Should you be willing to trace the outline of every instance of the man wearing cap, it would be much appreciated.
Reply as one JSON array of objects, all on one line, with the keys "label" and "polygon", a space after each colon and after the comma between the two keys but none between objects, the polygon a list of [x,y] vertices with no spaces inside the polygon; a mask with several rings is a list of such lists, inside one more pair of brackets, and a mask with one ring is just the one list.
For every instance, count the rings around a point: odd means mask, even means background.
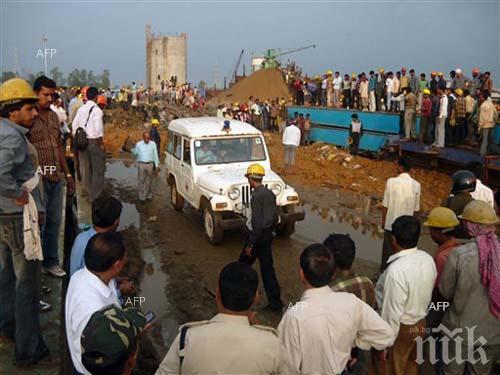
[{"label": "man wearing cap", "polygon": [[280,288],[273,265],[272,247],[273,231],[278,219],[278,215],[276,203],[276,197],[272,191],[262,184],[265,173],[264,167],[259,164],[252,164],[247,169],[246,176],[252,190],[249,210],[247,208],[247,221],[246,225],[247,233],[247,238],[243,250],[240,255],[239,261],[252,265],[256,259],[259,259],[262,277],[268,301],[267,309],[274,311],[281,311],[283,307],[283,303],[280,296]]},{"label": "man wearing cap", "polygon": [[81,335],[82,363],[86,370],[95,375],[108,375],[112,374],[127,375],[131,374],[136,365],[138,352],[138,343],[140,334],[147,328],[146,317],[141,311],[133,307],[128,307],[123,310],[113,305],[109,305],[92,314]]},{"label": "man wearing cap", "polygon": [[151,122],[152,127],[151,128],[150,133],[150,137],[151,139],[156,145],[158,156],[159,158],[160,156],[161,137],[158,128],[158,127],[160,123],[158,119],[154,118],[153,118]]},{"label": "man wearing cap", "polygon": [[255,316],[251,309],[258,299],[258,276],[255,270],[250,266],[241,262],[233,262],[224,267],[220,274],[216,294],[216,305],[219,313],[208,321],[192,322],[181,326],[179,333],[173,342],[167,354],[157,370],[156,375],[190,374],[293,374],[289,367],[285,351],[281,344],[276,330],[269,327],[255,325]]},{"label": "man wearing cap", "polygon": [[435,130],[435,138],[433,146],[440,148],[443,148],[445,145],[445,126],[446,120],[448,116],[448,97],[442,88],[438,86],[437,91],[437,95],[439,98],[439,105],[438,114],[436,119]]},{"label": "man wearing cap", "polygon": [[44,210],[39,189],[39,177],[36,173],[31,160],[26,135],[38,114],[35,105],[39,99],[27,82],[16,77],[3,83],[0,88],[0,264],[0,336],[16,342],[15,363],[21,365],[29,365],[37,363],[50,353],[40,333],[39,306],[41,282],[41,263],[43,259],[40,234],[38,222],[42,223]]},{"label": "man wearing cap", "polygon": [[481,86],[480,71],[478,68],[474,68],[472,71],[472,80],[470,86],[471,92],[475,94],[475,93]]},{"label": "man wearing cap", "polygon": [[90,240],[86,248],[84,257],[85,267],[74,274],[70,279],[65,302],[65,320],[68,345],[74,367],[77,373],[87,375],[91,373],[82,365],[82,358],[81,335],[86,325],[93,313],[108,305],[112,304],[120,308],[115,278],[120,274],[124,267],[127,259],[125,246],[122,236],[119,232],[110,231],[95,234]]},{"label": "man wearing cap", "polygon": [[423,98],[421,102],[420,113],[421,117],[419,133],[418,141],[422,143],[430,143],[430,135],[432,124],[432,101],[430,97],[431,93],[429,89],[425,88],[422,93],[423,94]]},{"label": "man wearing cap", "polygon": [[463,90],[466,86],[468,81],[467,80],[464,76],[462,71],[460,68],[456,68],[458,69],[455,69],[455,76],[450,87],[454,90],[460,89]]},{"label": "man wearing cap", "polygon": [[465,140],[467,131],[466,112],[466,106],[463,89],[459,88],[455,90],[456,97],[455,102],[455,108],[456,130],[456,137],[457,135],[456,142],[462,142]]},{"label": "man wearing cap", "polygon": [[410,77],[406,75],[407,70],[406,69],[404,66],[401,70],[401,77],[399,78],[400,84],[399,90],[397,91],[401,91],[406,88],[410,87]]},{"label": "man wearing cap", "polygon": [[[442,273],[439,288],[441,295],[451,304],[446,310],[442,323],[447,329],[441,333],[450,339],[448,347],[447,358],[452,360],[444,363],[443,368],[446,375],[467,373],[482,374],[492,374],[491,368],[496,359],[500,358],[500,255],[500,244],[495,233],[495,226],[498,222],[495,210],[488,203],[481,201],[472,201],[465,208],[460,218],[463,222],[468,235],[472,240],[454,249],[449,255]],[[449,337],[456,330],[460,330],[460,341],[456,340],[456,335]]]}]

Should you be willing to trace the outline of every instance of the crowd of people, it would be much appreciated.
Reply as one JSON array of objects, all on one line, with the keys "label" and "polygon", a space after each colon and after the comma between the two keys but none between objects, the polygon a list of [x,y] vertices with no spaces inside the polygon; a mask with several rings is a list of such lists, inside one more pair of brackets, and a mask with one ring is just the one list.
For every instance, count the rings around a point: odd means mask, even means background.
[{"label": "crowd of people", "polygon": [[[249,219],[243,249],[237,261],[224,266],[219,276],[216,302],[219,313],[210,320],[184,324],[157,371],[159,375],[184,373],[333,374],[368,373],[405,375],[419,374],[418,344],[433,337],[439,349],[429,355],[438,374],[489,373],[500,357],[500,244],[496,235],[497,213],[500,197],[482,182],[481,165],[473,165],[454,174],[449,196],[429,214],[424,223],[438,247],[434,257],[418,248],[421,232],[420,215],[421,185],[412,177],[409,161],[402,157],[398,162],[398,174],[387,181],[382,207],[384,235],[380,273],[375,285],[368,277],[355,274],[352,268],[357,246],[347,234],[333,234],[320,243],[307,246],[301,253],[297,268],[304,292],[300,300],[284,311],[279,282],[274,270],[272,253],[273,231],[277,223],[276,198],[262,182],[266,170],[259,164],[250,165],[245,175],[252,189]],[[53,80],[42,76],[31,86],[19,77],[5,82],[0,89],[0,336],[15,343],[15,362],[19,365],[38,365],[51,358],[40,328],[41,295],[50,291],[42,285],[41,270],[55,277],[67,276],[60,264],[58,243],[64,188],[70,196],[75,191],[75,178],[66,161],[61,125],[68,120],[76,160],[82,164],[81,182],[83,191],[92,206],[92,227],[76,236],[70,255],[65,311],[66,336],[75,374],[131,374],[136,364],[141,335],[148,331],[150,320],[139,309],[125,307],[124,298],[135,291],[135,286],[122,274],[127,261],[127,244],[118,229],[123,206],[119,200],[103,193],[105,157],[102,102],[99,106],[99,90],[94,87],[85,88],[68,103],[68,116],[63,122],[57,112],[59,98],[64,103]],[[280,99],[261,104],[258,99],[249,98],[252,104],[230,108],[219,107],[219,116],[248,116],[259,128],[270,129],[281,123]],[[151,199],[150,175],[160,165],[156,141],[146,131],[131,152],[137,159],[142,201]],[[308,118],[296,114],[282,130],[288,169],[292,167],[296,147],[308,141]],[[266,307],[271,313],[284,313],[276,330],[257,324],[258,275],[251,267],[258,259],[268,303]],[[351,133],[361,133],[358,117],[352,117]],[[429,307],[439,302],[449,304],[443,312]],[[267,105],[272,121],[264,120],[261,109]],[[458,341],[452,336],[462,331]]]},{"label": "crowd of people", "polygon": [[[479,149],[482,156],[488,153],[496,153],[496,146],[493,140],[493,128],[498,119],[498,111],[493,104],[490,97],[493,89],[493,82],[490,72],[482,72],[478,69],[473,69],[471,78],[465,76],[461,69],[457,68],[449,73],[449,78],[445,79],[443,72],[432,72],[429,77],[424,73],[418,74],[411,68],[408,75],[405,67],[396,72],[386,72],[382,67],[377,71],[364,72],[352,75],[329,71],[323,76],[290,79],[290,87],[294,94],[294,103],[298,105],[351,109],[362,111],[385,111],[400,114],[400,133],[402,140],[415,140],[440,148],[451,145],[466,144],[476,147],[481,141]],[[416,119],[420,115],[420,132],[416,133]]]}]

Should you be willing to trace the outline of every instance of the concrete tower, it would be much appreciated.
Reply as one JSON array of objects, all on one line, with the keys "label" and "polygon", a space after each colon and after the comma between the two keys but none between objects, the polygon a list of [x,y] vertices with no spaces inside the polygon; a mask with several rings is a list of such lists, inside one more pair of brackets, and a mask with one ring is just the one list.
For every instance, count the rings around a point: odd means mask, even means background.
[{"label": "concrete tower", "polygon": [[162,81],[168,82],[173,77],[177,77],[177,83],[180,84],[187,82],[187,36],[185,32],[175,36],[161,36],[155,37],[151,30],[151,26],[147,24],[146,29],[146,85],[154,90],[160,90]]}]

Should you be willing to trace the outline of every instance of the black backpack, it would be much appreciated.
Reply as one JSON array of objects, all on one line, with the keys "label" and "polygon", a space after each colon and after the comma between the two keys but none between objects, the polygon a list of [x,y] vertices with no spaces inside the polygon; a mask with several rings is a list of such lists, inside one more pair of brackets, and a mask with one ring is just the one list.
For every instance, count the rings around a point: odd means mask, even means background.
[{"label": "black backpack", "polygon": [[[86,131],[82,127],[78,127],[76,131],[74,139],[75,145],[77,149],[81,151],[85,150],[88,146],[89,143]],[[96,107],[94,105],[89,111],[88,117],[84,126],[85,126],[86,129],[92,110]]]}]

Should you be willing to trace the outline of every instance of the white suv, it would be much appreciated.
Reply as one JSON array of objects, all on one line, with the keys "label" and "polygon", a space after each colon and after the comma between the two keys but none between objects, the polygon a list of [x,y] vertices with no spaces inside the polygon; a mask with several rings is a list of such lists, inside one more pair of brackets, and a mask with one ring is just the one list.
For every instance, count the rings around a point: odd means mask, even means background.
[{"label": "white suv", "polygon": [[240,121],[230,120],[228,128],[224,128],[224,119],[209,117],[174,119],[168,126],[168,141],[166,155],[166,175],[170,189],[172,206],[177,210],[182,210],[186,202],[202,212],[206,237],[211,243],[218,244],[222,242],[225,230],[241,227],[245,224],[250,201],[250,187],[244,175],[248,166],[253,163],[260,163],[267,172],[262,182],[276,195],[276,201],[279,211],[279,220],[276,230],[277,235],[290,236],[295,231],[295,222],[304,219],[304,212],[296,210],[299,203],[299,197],[296,191],[271,170],[269,156],[262,133],[251,125]]}]

